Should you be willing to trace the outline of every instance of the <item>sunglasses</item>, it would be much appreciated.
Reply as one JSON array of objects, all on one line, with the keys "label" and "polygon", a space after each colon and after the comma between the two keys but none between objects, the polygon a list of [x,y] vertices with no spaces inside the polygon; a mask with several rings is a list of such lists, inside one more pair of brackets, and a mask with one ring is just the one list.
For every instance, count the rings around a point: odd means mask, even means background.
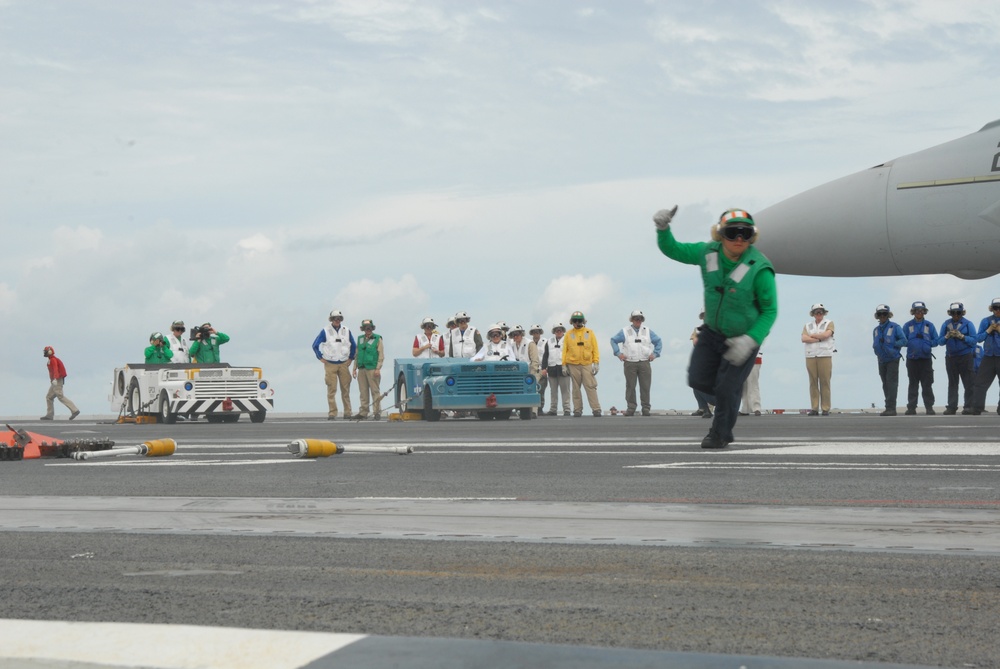
[{"label": "sunglasses", "polygon": [[173,327],[172,330],[176,331],[180,331],[182,332],[186,331],[186,328],[182,327]]},{"label": "sunglasses", "polygon": [[739,239],[746,241],[748,241],[754,236],[755,232],[754,227],[744,226],[724,226],[721,232],[722,236],[726,239],[732,241]]}]

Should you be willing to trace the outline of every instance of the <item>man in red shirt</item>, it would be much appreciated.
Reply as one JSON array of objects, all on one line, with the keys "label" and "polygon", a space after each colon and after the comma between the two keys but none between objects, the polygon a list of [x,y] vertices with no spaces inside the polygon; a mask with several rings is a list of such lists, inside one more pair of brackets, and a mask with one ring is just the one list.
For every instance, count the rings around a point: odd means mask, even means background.
[{"label": "man in red shirt", "polygon": [[40,420],[54,420],[54,399],[58,398],[71,412],[69,420],[75,419],[80,413],[74,403],[64,396],[63,389],[65,379],[67,375],[65,367],[61,360],[54,355],[54,350],[50,345],[43,348],[43,356],[48,358],[48,369],[50,380],[50,387],[46,396],[47,410],[46,415],[42,416]]}]

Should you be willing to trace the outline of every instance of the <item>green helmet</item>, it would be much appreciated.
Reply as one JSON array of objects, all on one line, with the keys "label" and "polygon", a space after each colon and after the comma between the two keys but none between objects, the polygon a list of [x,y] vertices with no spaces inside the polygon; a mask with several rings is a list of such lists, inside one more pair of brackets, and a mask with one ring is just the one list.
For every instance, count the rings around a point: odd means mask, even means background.
[{"label": "green helmet", "polygon": [[376,330],[374,322],[370,319],[364,319],[361,323],[360,329],[363,330],[367,327],[369,327],[373,330]]},{"label": "green helmet", "polygon": [[571,314],[570,321],[571,323],[575,321],[580,321],[585,323],[586,319],[584,313],[581,311],[576,311]]}]

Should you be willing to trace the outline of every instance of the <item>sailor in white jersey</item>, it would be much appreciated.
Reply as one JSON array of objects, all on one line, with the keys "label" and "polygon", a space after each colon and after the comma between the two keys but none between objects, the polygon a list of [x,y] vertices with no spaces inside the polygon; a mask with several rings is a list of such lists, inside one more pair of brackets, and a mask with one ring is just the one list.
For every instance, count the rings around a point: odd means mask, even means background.
[{"label": "sailor in white jersey", "polygon": [[459,311],[454,317],[457,327],[449,332],[449,338],[446,348],[448,357],[465,358],[472,358],[483,346],[483,340],[481,335],[476,329],[470,325],[470,317],[465,311]]}]

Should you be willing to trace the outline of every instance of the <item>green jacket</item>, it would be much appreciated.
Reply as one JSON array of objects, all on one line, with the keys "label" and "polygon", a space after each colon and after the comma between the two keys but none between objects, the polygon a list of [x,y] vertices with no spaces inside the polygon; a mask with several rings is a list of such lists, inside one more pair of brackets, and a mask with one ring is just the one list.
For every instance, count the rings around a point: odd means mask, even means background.
[{"label": "green jacket", "polygon": [[164,342],[163,347],[157,347],[153,345],[146,347],[145,352],[145,364],[166,364],[172,361],[173,352],[168,343]]},{"label": "green jacket", "polygon": [[189,354],[192,362],[204,364],[218,363],[221,361],[219,351],[220,346],[230,341],[230,337],[224,333],[216,332],[216,334],[211,336],[208,342],[197,340],[191,343],[189,347]]},{"label": "green jacket", "polygon": [[357,348],[355,360],[355,368],[374,370],[380,368],[383,362],[383,355],[382,338],[379,334],[374,334],[370,341],[363,335],[357,339]]},{"label": "green jacket", "polygon": [[658,246],[663,253],[675,261],[700,266],[704,287],[705,324],[728,338],[747,334],[759,344],[767,337],[777,318],[777,293],[774,270],[769,260],[753,246],[749,247],[738,261],[729,260],[724,254],[721,242],[680,243],[675,240],[671,230],[658,231]]}]

